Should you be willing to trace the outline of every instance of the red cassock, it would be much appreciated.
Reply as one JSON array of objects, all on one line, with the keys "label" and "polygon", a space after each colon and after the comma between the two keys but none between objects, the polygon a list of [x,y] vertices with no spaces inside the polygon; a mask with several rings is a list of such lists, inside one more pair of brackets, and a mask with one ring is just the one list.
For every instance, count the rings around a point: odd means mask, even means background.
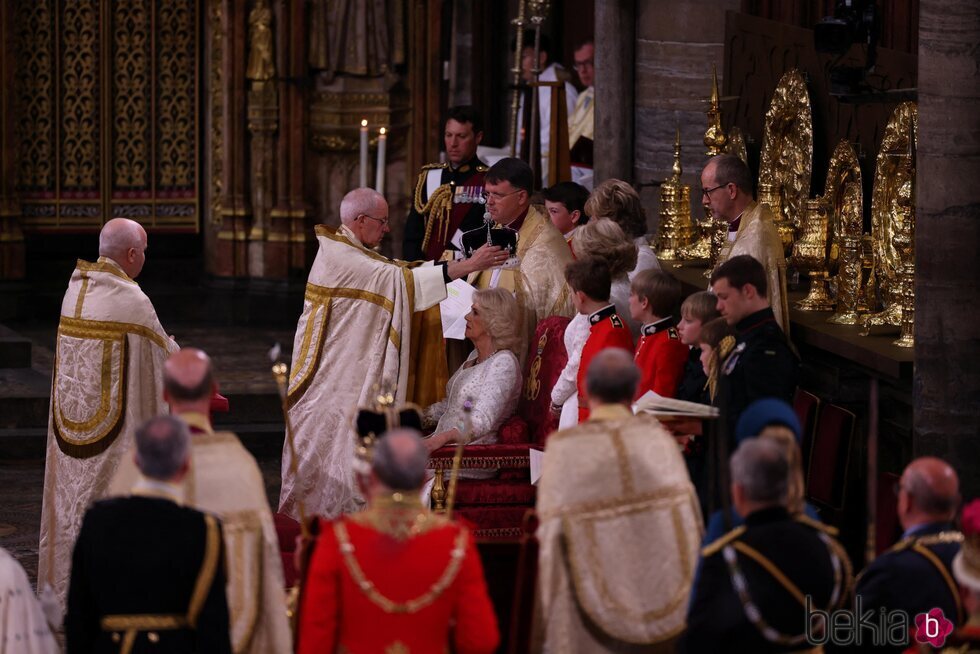
[{"label": "red cassock", "polygon": [[583,348],[577,379],[577,384],[579,403],[579,423],[584,422],[589,416],[586,387],[585,383],[587,370],[592,358],[604,349],[611,347],[617,347],[633,353],[633,341],[629,329],[615,311],[615,305],[611,304],[590,315],[590,334]]},{"label": "red cassock", "polygon": [[481,562],[471,534],[465,527],[423,510],[420,503],[403,500],[375,502],[363,513],[346,516],[334,522],[320,521],[320,535],[311,557],[301,597],[297,650],[300,654],[319,654],[341,652],[346,654],[387,653],[395,654],[440,653],[452,651],[462,654],[493,653],[500,642],[496,617],[487,592]]},{"label": "red cassock", "polygon": [[690,351],[688,346],[682,343],[671,317],[643,326],[635,354],[635,361],[641,373],[641,379],[636,395],[637,399],[651,389],[661,396],[671,398],[675,396],[679,384],[683,376],[685,365]]}]

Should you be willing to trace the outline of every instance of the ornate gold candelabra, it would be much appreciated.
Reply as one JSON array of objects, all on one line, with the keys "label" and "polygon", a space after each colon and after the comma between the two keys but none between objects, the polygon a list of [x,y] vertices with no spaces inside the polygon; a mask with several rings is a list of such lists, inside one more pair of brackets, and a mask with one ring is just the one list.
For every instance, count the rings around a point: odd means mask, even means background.
[{"label": "ornate gold candelabra", "polygon": [[719,265],[719,261],[722,249],[728,237],[728,223],[723,220],[715,220],[712,214],[708,210],[708,214],[712,216],[713,222],[710,237],[710,264],[708,270],[705,271],[704,276],[710,278],[712,271]]},{"label": "ornate gold candelabra", "polygon": [[810,311],[826,311],[834,309],[834,301],[829,295],[826,288],[829,275],[827,268],[827,246],[830,208],[827,202],[820,198],[808,200],[801,238],[794,245],[790,263],[802,272],[809,272],[810,290],[806,298],[794,304],[798,309]]},{"label": "ornate gold candelabra", "polygon": [[857,324],[858,316],[858,307],[862,268],[861,243],[862,210],[860,196],[860,185],[856,182],[848,182],[844,189],[841,219],[841,250],[838,261],[839,265],[837,280],[837,309],[835,314],[827,320],[831,323],[849,325]]},{"label": "ornate gold candelabra", "polygon": [[671,178],[664,182],[661,187],[660,222],[655,248],[659,260],[675,260],[681,258],[681,249],[692,241],[693,229],[691,218],[690,187],[681,182],[682,169],[680,135],[678,126],[676,133],[674,148],[674,159]]},{"label": "ornate gold candelabra", "polygon": [[526,22],[525,11],[525,0],[518,0],[518,16],[511,21],[516,27],[514,65],[511,70],[513,91],[512,91],[511,114],[510,153],[512,157],[517,157],[517,143],[520,126],[518,122],[520,103],[522,67],[522,55],[524,44],[524,34]]},{"label": "ornate gold candelabra", "polygon": [[796,235],[794,225],[783,217],[782,196],[780,186],[768,179],[764,181],[760,180],[757,191],[757,203],[768,206],[773,216],[773,220],[781,239],[785,251],[790,252]]}]

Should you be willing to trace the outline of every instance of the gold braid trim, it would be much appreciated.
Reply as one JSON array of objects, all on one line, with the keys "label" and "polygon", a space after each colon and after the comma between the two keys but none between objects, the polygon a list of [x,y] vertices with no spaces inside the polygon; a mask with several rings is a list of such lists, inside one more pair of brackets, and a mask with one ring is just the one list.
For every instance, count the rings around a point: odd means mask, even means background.
[{"label": "gold braid trim", "polygon": [[709,374],[708,379],[709,397],[713,402],[716,396],[718,382],[720,375],[720,369],[734,348],[736,342],[734,337],[730,335],[724,337],[712,353],[709,359]]},{"label": "gold braid trim", "polygon": [[135,630],[139,631],[154,630],[174,630],[188,628],[187,618],[183,615],[153,614],[132,614],[130,615],[106,615],[101,618],[100,624],[103,631],[116,631]]},{"label": "gold braid trim", "polygon": [[794,520],[812,528],[823,532],[831,536],[836,537],[839,532],[837,528],[820,522],[811,518],[803,512],[794,516]]},{"label": "gold braid trim", "polygon": [[444,243],[448,233],[453,196],[452,184],[443,184],[436,189],[423,205],[421,198],[426,185],[428,174],[426,170],[419,176],[415,191],[413,206],[417,212],[427,217],[425,232],[422,244],[422,251],[426,249],[430,240],[434,223],[438,223],[440,237]]},{"label": "gold braid trim", "polygon": [[755,561],[762,567],[790,594],[799,602],[800,606],[805,606],[805,597],[798,587],[780,570],[766,557],[757,550],[746,544],[740,541],[736,541],[731,545],[737,550]]},{"label": "gold braid trim", "polygon": [[745,525],[741,525],[728,532],[711,543],[702,548],[702,557],[708,557],[715,554],[734,540],[740,537],[746,530]]},{"label": "gold braid trim", "polygon": [[920,542],[916,542],[909,548],[913,551],[921,555],[934,566],[941,576],[948,587],[954,600],[957,612],[958,623],[962,624],[965,620],[964,610],[961,597],[956,583],[953,579],[945,565],[937,555]]},{"label": "gold braid trim", "polygon": [[360,590],[367,596],[370,601],[387,613],[415,613],[429,605],[441,595],[455,580],[465,556],[465,548],[468,531],[462,527],[455,540],[449,564],[438,580],[423,594],[404,603],[395,602],[381,594],[360,567],[354,555],[354,549],[343,521],[336,521],[334,525],[334,531],[340,545],[340,549],[346,568]]},{"label": "gold braid trim", "polygon": [[186,620],[190,627],[195,628],[198,618],[213,582],[221,550],[221,539],[217,522],[213,516],[204,513],[206,528],[206,541],[203,562],[197,578],[188,609]]}]

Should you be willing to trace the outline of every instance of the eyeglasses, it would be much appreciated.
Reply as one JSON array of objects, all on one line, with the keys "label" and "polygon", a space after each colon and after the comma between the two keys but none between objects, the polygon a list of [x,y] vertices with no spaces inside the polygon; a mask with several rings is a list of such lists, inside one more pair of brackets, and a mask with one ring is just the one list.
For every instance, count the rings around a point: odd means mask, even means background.
[{"label": "eyeglasses", "polygon": [[717,186],[710,188],[706,189],[702,188],[701,191],[702,197],[709,196],[712,191],[722,188],[728,185],[727,183],[725,184],[721,184]]},{"label": "eyeglasses", "polygon": [[363,213],[358,215],[361,217],[365,217],[378,222],[385,226],[389,225],[390,221],[388,217],[382,218],[377,218]]},{"label": "eyeglasses", "polygon": [[594,67],[594,60],[592,59],[582,61],[574,61],[573,66],[574,70],[581,70],[588,67]]},{"label": "eyeglasses", "polygon": [[518,189],[510,193],[488,192],[483,192],[481,196],[485,202],[492,198],[496,202],[498,202],[505,198],[520,192],[524,189]]}]

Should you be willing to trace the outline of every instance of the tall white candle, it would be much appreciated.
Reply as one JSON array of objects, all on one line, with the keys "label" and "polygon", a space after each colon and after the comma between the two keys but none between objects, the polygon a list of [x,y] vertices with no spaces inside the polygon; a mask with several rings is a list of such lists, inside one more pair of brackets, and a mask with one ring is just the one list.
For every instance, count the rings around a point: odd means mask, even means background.
[{"label": "tall white candle", "polygon": [[362,119],[360,130],[360,168],[359,187],[364,188],[368,186],[368,123],[367,119]]},{"label": "tall white candle", "polygon": [[386,142],[387,138],[386,132],[386,128],[381,127],[379,132],[377,158],[375,189],[383,195],[385,191]]}]

